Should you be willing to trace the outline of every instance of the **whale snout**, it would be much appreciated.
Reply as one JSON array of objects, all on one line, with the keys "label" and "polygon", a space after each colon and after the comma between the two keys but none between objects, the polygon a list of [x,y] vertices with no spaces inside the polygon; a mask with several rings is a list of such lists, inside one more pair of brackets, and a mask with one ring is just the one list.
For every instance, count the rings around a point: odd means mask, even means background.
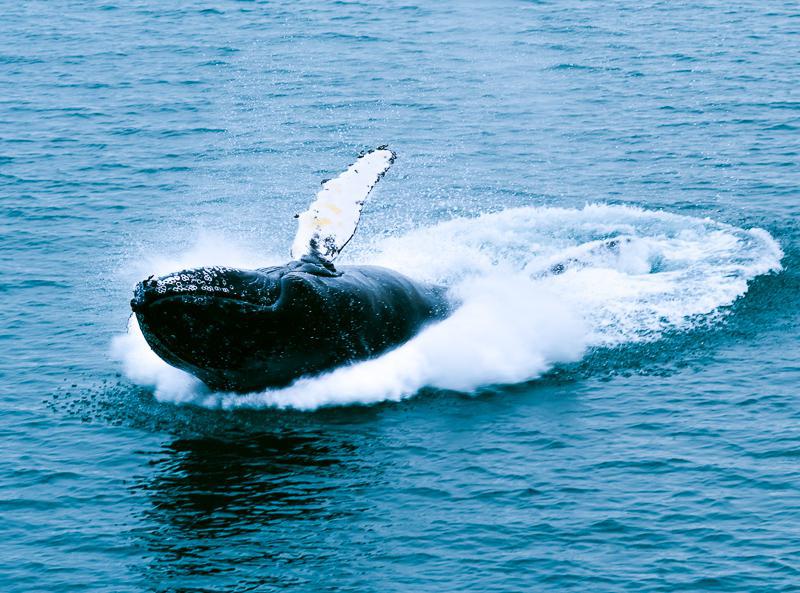
[{"label": "whale snout", "polygon": [[[240,384],[228,375],[244,371],[254,365],[253,358],[268,359],[281,352],[285,341],[281,336],[282,310],[278,302],[281,295],[281,274],[266,270],[241,270],[225,268],[197,268],[156,278],[151,276],[136,285],[130,304],[143,335],[154,352],[169,364],[195,374],[209,385],[227,389]],[[272,363],[256,365],[260,373],[271,373],[281,367]]]},{"label": "whale snout", "polygon": [[132,310],[137,313],[145,312],[154,304],[171,298],[178,297],[185,301],[200,304],[224,299],[235,300],[257,306],[268,306],[274,303],[280,290],[277,284],[269,278],[249,271],[218,267],[209,267],[186,270],[157,278],[151,276],[136,285],[130,305]]},{"label": "whale snout", "polygon": [[134,295],[130,302],[130,305],[133,312],[140,312],[144,310],[148,304],[155,301],[160,296],[158,291],[159,285],[158,280],[151,276],[137,284],[134,290]]}]

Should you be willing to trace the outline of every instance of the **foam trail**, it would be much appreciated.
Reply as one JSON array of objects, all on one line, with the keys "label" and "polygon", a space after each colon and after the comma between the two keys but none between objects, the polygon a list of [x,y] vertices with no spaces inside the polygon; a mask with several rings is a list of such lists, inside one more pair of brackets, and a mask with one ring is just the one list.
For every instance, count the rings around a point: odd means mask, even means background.
[{"label": "foam trail", "polygon": [[[301,379],[289,387],[245,396],[229,394],[220,396],[219,402],[223,407],[244,406],[268,406],[312,409],[322,406],[397,400],[412,395],[424,387],[430,387],[468,392],[481,385],[496,383],[518,383],[538,376],[556,363],[579,360],[586,346],[586,330],[579,318],[559,303],[556,294],[531,294],[532,282],[523,276],[501,278],[488,276],[464,282],[458,288],[463,305],[449,318],[424,330],[409,342],[378,358],[344,367],[318,377]],[[508,312],[528,311],[526,315],[518,316]]]},{"label": "foam trail", "polygon": [[[345,366],[316,377],[302,378],[285,388],[243,395],[208,392],[195,378],[167,365],[152,353],[136,327],[114,342],[114,353],[133,382],[153,386],[158,400],[226,407],[289,407],[299,409],[403,399],[426,387],[470,392],[484,385],[516,383],[536,378],[557,364],[579,360],[587,349],[658,339],[665,331],[688,329],[724,314],[721,309],[743,295],[754,276],[780,270],[781,249],[768,233],[759,229],[745,230],[712,221],[622,206],[589,205],[582,209],[522,208],[442,223],[362,248],[355,260],[391,267],[420,280],[444,284],[459,307],[450,318],[429,327],[407,343],[375,359]],[[226,265],[242,265],[232,252]]]}]

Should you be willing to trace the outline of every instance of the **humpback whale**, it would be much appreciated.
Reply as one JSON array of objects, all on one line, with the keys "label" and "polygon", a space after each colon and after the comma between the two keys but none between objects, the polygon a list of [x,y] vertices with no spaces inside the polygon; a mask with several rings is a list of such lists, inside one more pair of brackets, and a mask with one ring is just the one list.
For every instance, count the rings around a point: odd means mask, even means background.
[{"label": "humpback whale", "polygon": [[152,350],[167,363],[194,375],[212,389],[244,392],[285,385],[302,376],[319,373],[345,363],[373,357],[407,341],[427,323],[445,317],[449,311],[443,288],[419,283],[395,271],[377,266],[334,266],[334,260],[354,234],[367,196],[395,160],[395,154],[384,145],[363,154],[338,177],[325,181],[308,210],[298,216],[298,230],[291,249],[292,260],[285,265],[251,270],[219,267],[195,268],[144,280],[136,286],[131,306],[144,336]]}]

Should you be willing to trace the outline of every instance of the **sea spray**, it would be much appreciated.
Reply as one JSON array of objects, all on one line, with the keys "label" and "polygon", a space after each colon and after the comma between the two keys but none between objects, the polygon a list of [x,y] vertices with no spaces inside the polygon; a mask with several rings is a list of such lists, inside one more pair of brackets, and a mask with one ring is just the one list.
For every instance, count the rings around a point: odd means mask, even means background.
[{"label": "sea spray", "polygon": [[[409,342],[374,359],[353,363],[315,377],[303,377],[287,387],[248,394],[211,393],[195,378],[164,363],[151,352],[134,321],[126,335],[116,337],[111,350],[132,382],[153,387],[158,400],[221,407],[290,407],[299,409],[403,399],[426,387],[455,390],[468,393],[486,385],[516,383],[537,378],[557,364],[579,360],[587,349],[660,339],[665,331],[685,330],[710,321],[743,294],[754,277],[780,269],[781,249],[768,233],[759,229],[746,230],[713,221],[630,207],[599,204],[580,209],[522,208],[445,222],[398,237],[364,243],[349,259],[394,268],[417,279],[445,285],[456,310],[450,317],[423,330]],[[245,250],[232,248],[220,238],[206,236],[192,249],[171,260],[162,256],[149,273],[162,273],[193,265],[221,264],[252,267],[255,256]],[[276,262],[272,256],[259,265]]]}]

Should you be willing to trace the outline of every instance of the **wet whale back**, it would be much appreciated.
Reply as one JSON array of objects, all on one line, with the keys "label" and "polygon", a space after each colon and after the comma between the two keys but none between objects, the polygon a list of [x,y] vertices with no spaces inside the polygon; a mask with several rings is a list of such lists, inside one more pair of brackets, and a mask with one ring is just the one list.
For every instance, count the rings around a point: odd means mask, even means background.
[{"label": "wet whale back", "polygon": [[[270,315],[252,315],[249,335],[238,336],[239,345],[248,345],[250,354],[238,369],[230,369],[219,378],[224,386],[240,390],[287,383],[299,376],[319,372],[347,362],[375,356],[410,339],[425,323],[446,315],[447,305],[441,290],[418,284],[400,274],[384,268],[365,266],[341,267],[338,275],[318,274],[294,270],[283,273],[280,282],[280,297]],[[202,379],[212,387],[222,387],[214,376],[208,375]]]},{"label": "wet whale back", "polygon": [[335,342],[346,336],[353,349],[357,349],[359,341],[372,351],[385,347],[387,343],[393,343],[407,339],[427,320],[440,316],[444,310],[444,302],[438,289],[421,285],[392,270],[371,266],[342,266],[338,276],[325,276],[294,272],[283,277],[282,286],[291,288],[285,292],[285,297],[291,297],[292,305],[302,315],[304,307],[309,314],[309,333],[318,333],[324,328],[330,330],[324,333],[328,339]]}]

